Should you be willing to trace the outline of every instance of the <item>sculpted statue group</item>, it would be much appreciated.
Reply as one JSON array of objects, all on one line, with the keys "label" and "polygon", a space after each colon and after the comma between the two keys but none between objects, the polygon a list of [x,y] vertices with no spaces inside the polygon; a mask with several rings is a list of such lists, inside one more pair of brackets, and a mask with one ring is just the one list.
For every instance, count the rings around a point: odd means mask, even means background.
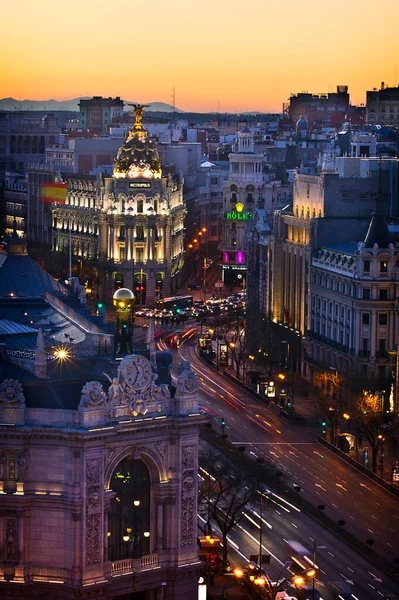
[{"label": "sculpted statue group", "polygon": [[[106,414],[111,418],[126,415],[138,416],[154,413],[167,412],[171,397],[168,385],[155,382],[159,376],[152,369],[150,361],[142,355],[130,355],[123,358],[118,368],[117,375],[112,378],[105,374],[111,383],[106,394],[101,383],[97,381],[89,381],[82,388],[79,406],[79,411],[94,411],[99,409],[106,410]],[[22,386],[18,380],[7,379],[0,383],[0,409],[25,408],[25,399]],[[185,399],[194,400],[197,394],[198,386],[197,379],[188,362],[182,361],[180,372],[177,382],[176,397]]]},{"label": "sculpted statue group", "polygon": [[135,416],[158,412],[164,412],[168,407],[170,399],[170,392],[167,385],[155,383],[158,375],[152,371],[150,361],[143,356],[133,355],[124,358],[118,367],[117,376],[111,378],[105,372],[104,375],[110,380],[110,384],[107,395],[104,391],[101,383],[93,381],[87,383],[83,386],[79,410],[91,410],[103,407],[107,407],[110,417],[128,414]]}]

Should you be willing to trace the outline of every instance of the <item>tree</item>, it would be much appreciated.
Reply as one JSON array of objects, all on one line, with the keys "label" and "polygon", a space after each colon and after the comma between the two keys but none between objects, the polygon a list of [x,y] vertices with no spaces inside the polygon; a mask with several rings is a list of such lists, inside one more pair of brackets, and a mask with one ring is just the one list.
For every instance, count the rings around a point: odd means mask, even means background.
[{"label": "tree", "polygon": [[245,509],[258,495],[259,483],[256,478],[243,474],[229,459],[211,450],[205,450],[199,454],[200,474],[203,480],[199,487],[199,513],[207,516],[208,529],[212,520],[216,523],[222,534],[223,552],[223,565],[227,565],[228,547],[227,535],[242,519],[245,513]]},{"label": "tree", "polygon": [[383,400],[381,394],[367,391],[363,391],[356,399],[356,413],[361,429],[369,443],[372,451],[372,472],[377,473],[377,460],[378,452],[384,440],[382,432],[382,418],[383,414],[382,404]]}]

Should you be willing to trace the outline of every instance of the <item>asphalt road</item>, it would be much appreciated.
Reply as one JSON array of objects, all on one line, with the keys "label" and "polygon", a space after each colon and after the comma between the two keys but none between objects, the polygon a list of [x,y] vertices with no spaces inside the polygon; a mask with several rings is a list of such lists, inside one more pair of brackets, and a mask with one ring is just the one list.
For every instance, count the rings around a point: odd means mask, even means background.
[{"label": "asphalt road", "polygon": [[[200,379],[200,398],[202,406],[209,414],[215,430],[220,430],[221,416],[225,418],[228,437],[233,444],[246,446],[247,450],[254,458],[259,457],[274,461],[293,483],[301,487],[300,494],[315,506],[323,504],[328,515],[335,520],[345,520],[345,528],[364,542],[370,539],[374,540],[373,550],[391,563],[399,554],[396,542],[399,531],[399,503],[384,490],[362,475],[315,442],[315,428],[288,422],[246,392],[202,362],[195,353],[195,342],[189,341],[180,345],[179,354],[182,359],[189,360]],[[315,538],[317,545],[327,546],[326,550],[320,550],[316,561],[320,566],[321,584],[317,584],[323,597],[329,600],[337,597],[329,593],[329,582],[347,580],[347,585],[353,588],[353,598],[364,599],[387,598],[387,594],[399,591],[399,584],[377,569],[342,542],[295,508],[289,507],[283,501],[277,500],[281,505],[272,507],[272,527],[269,544],[264,544],[275,555],[270,566],[271,576],[277,576],[277,571],[288,558],[286,539],[299,541],[310,550]],[[246,558],[256,551],[259,528],[246,518],[242,525],[254,538],[240,529],[232,534],[233,541]]]}]

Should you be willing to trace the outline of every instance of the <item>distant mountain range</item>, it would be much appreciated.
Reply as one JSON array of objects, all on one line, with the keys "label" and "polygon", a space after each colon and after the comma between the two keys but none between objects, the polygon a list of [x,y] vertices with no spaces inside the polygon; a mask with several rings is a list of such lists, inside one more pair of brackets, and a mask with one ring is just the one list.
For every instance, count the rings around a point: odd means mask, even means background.
[{"label": "distant mountain range", "polygon": [[[26,100],[20,101],[13,98],[6,98],[0,99],[0,110],[7,111],[66,111],[79,112],[79,108],[78,104],[81,99],[87,99],[87,97],[83,97],[62,101],[58,101],[53,99],[36,101],[38,100]],[[173,112],[173,106],[162,102],[152,102],[147,110],[155,112]],[[132,108],[125,105],[129,104],[133,104],[133,101],[125,101],[124,111],[130,111]],[[175,107],[175,113],[182,113],[183,111]]]}]

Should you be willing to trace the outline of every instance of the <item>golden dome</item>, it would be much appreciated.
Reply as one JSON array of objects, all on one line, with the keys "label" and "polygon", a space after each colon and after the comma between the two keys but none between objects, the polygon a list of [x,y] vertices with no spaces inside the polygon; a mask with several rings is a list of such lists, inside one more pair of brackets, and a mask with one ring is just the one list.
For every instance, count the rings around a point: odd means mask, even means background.
[{"label": "golden dome", "polygon": [[114,160],[114,167],[113,176],[116,178],[125,178],[132,179],[136,178],[153,179],[161,178],[162,174],[161,165],[158,152],[156,147],[152,140],[148,138],[148,133],[144,128],[142,124],[144,105],[133,105],[135,108],[134,112],[135,116],[135,123],[130,131],[127,139],[119,149],[117,156]]}]

